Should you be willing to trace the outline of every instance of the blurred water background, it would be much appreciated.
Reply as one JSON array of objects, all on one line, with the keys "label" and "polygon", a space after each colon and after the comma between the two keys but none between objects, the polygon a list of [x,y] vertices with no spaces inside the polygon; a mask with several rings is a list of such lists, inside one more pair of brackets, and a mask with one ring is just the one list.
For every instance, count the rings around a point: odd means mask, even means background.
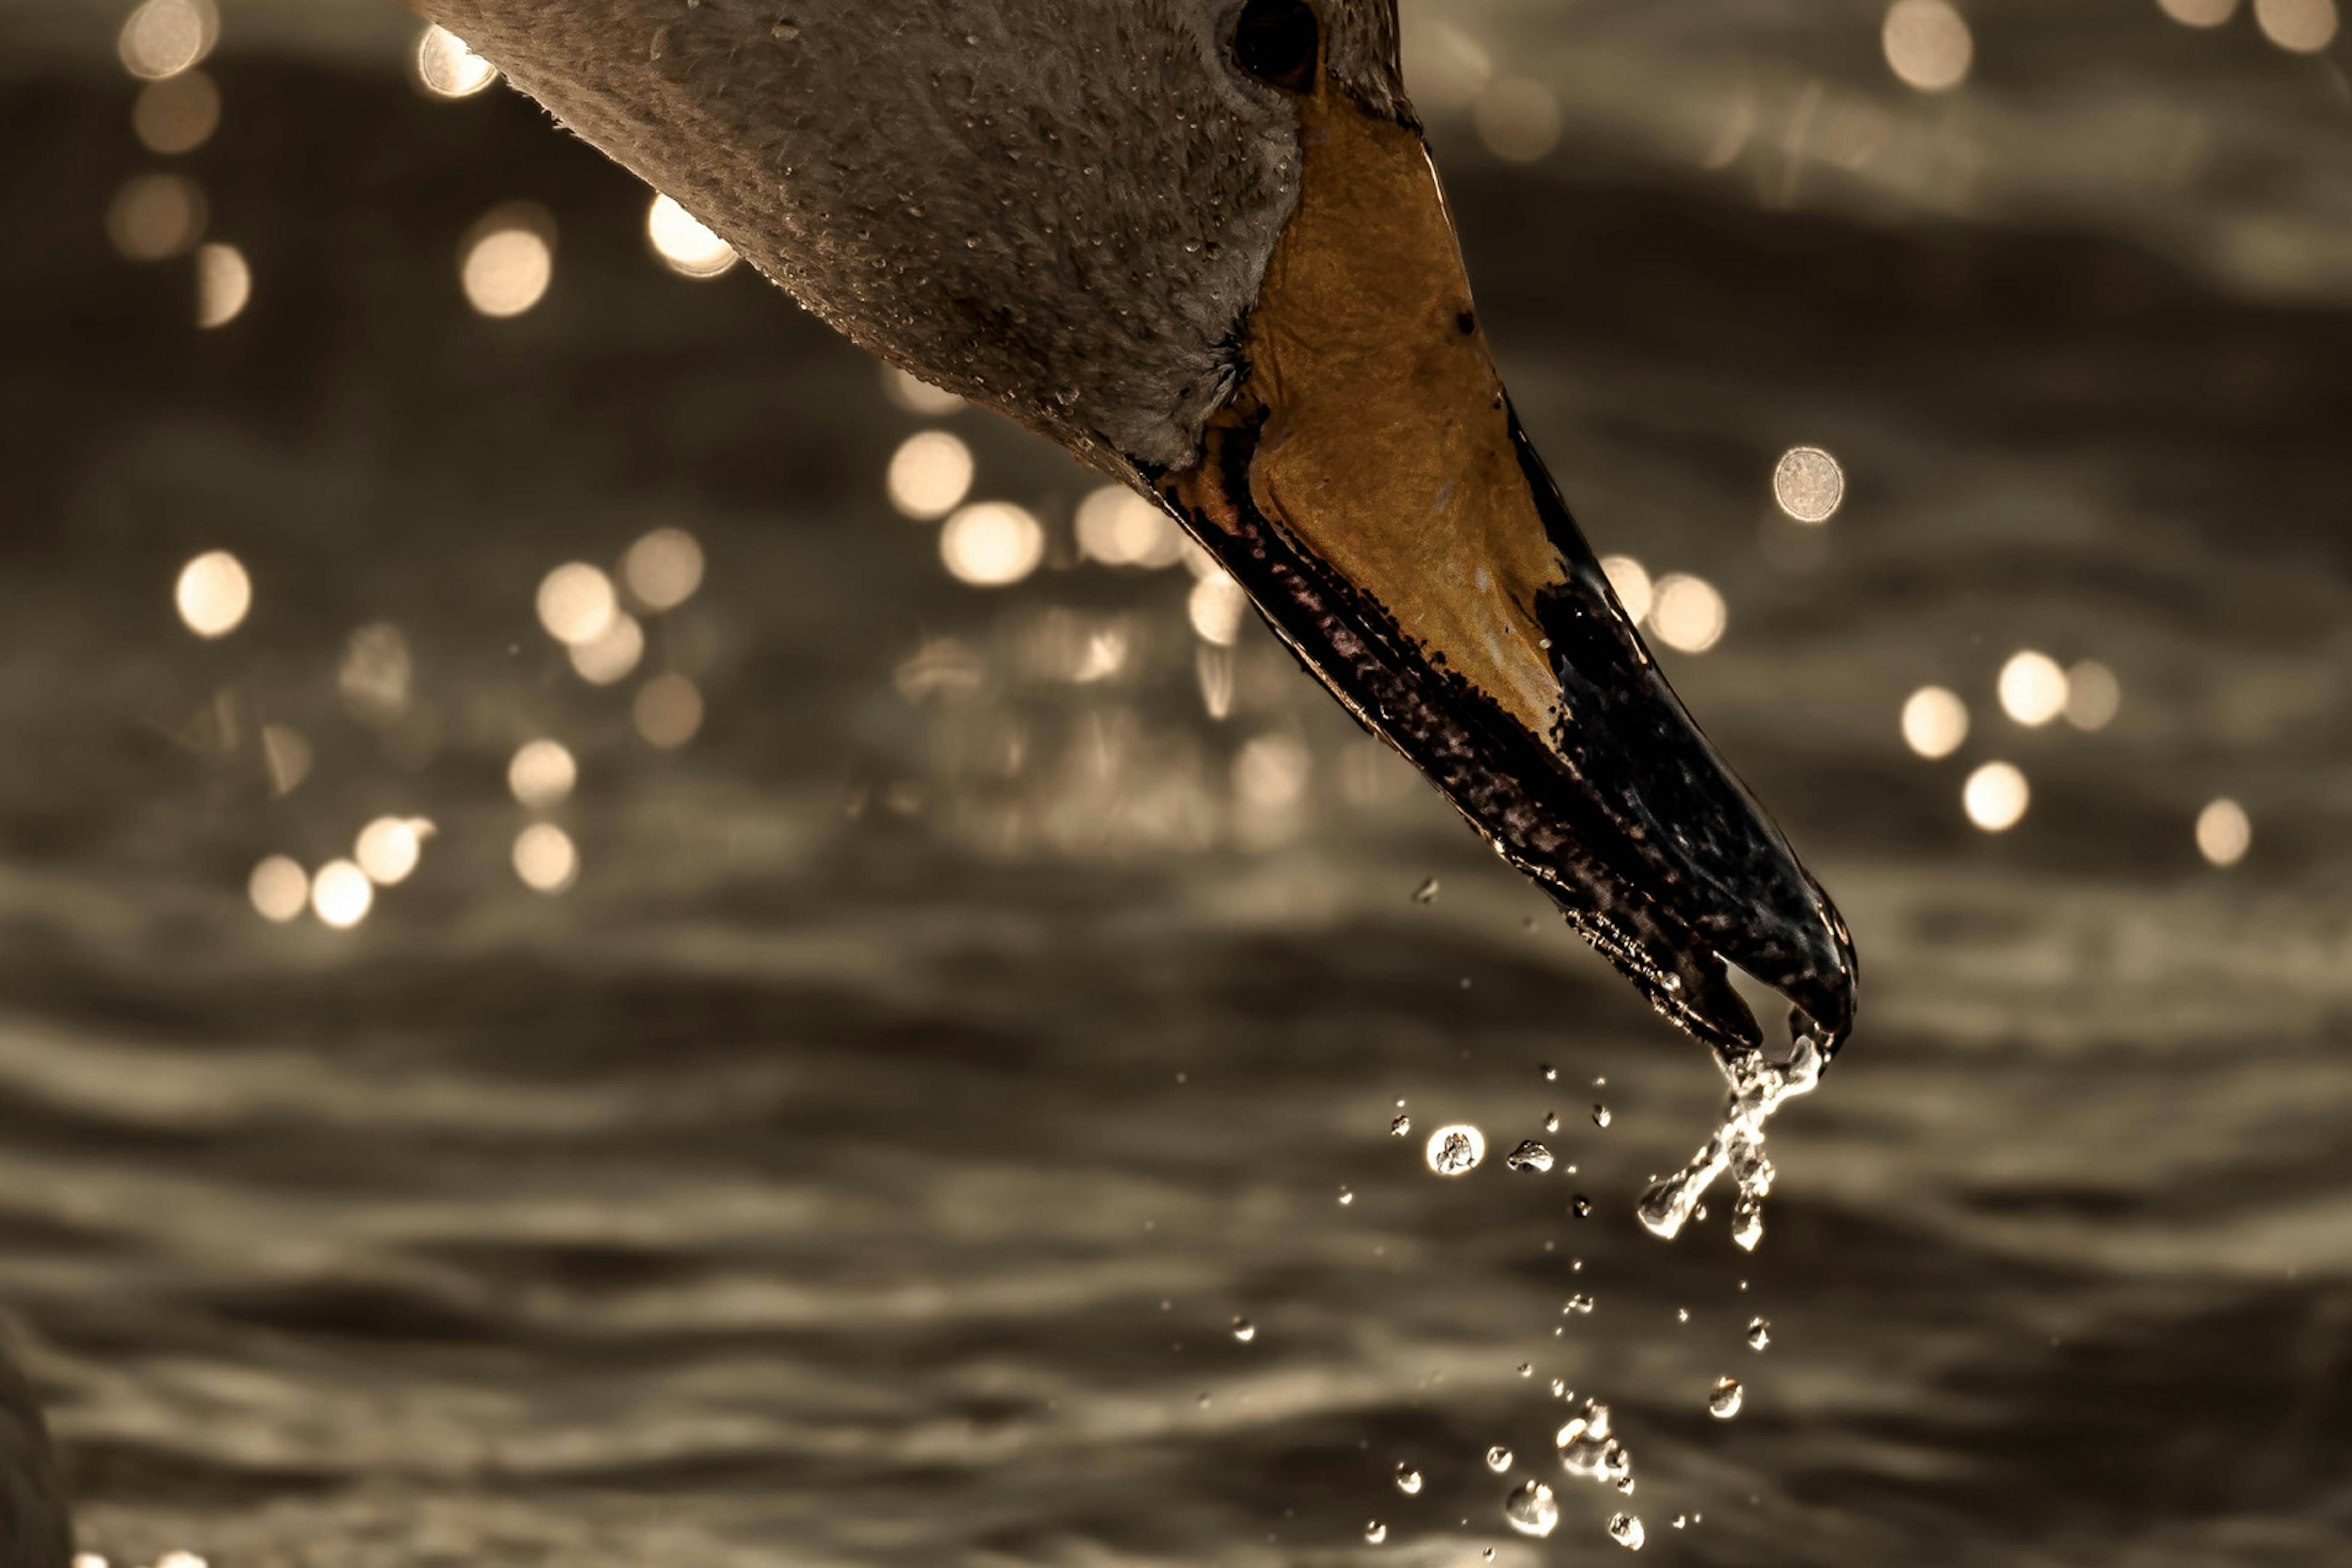
[{"label": "blurred water background", "polygon": [[[453,99],[419,87],[415,21],[362,0],[220,0],[215,37],[190,4],[13,0],[0,14],[0,1293],[53,1414],[92,1552],[242,1564],[1530,1564],[1615,1561],[1606,1519],[1639,1515],[1649,1557],[1689,1564],[2305,1565],[2352,1560],[2352,105],[2333,0],[1904,0],[1408,1],[1408,61],[1514,395],[1598,549],[1640,562],[1672,679],[1845,910],[1865,964],[1862,1028],[1822,1089],[1774,1124],[1781,1178],[1753,1257],[1714,1217],[1669,1247],[1640,1232],[1632,1201],[1711,1126],[1722,1088],[1401,764],[1361,737],[1186,552],[1036,441],[886,377],[757,279],[668,217],[648,243],[648,194],[500,85]],[[1632,1498],[1561,1474],[1555,1385],[1609,1401],[1639,1482]],[[1775,505],[1775,464],[1801,445],[1832,455],[1843,500],[1820,525]],[[1441,1180],[1422,1141],[1454,1121],[1484,1130],[1485,1164]],[[1516,1534],[1502,1500],[1528,1478],[1558,1491],[1556,1534]],[[1561,1165],[1515,1174],[1501,1155],[1530,1136]]]}]

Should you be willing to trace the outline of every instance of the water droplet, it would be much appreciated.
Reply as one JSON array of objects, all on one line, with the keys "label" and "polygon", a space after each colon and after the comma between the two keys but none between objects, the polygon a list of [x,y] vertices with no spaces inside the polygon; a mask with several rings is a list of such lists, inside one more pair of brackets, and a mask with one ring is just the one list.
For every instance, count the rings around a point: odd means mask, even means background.
[{"label": "water droplet", "polygon": [[1338,1202],[1341,1206],[1348,1206],[1353,1204],[1355,1194],[1350,1188],[1343,1184],[1339,1190]]},{"label": "water droplet", "polygon": [[1414,903],[1425,905],[1433,902],[1439,892],[1440,885],[1438,879],[1433,876],[1426,879],[1416,887],[1412,896]]},{"label": "water droplet", "polygon": [[1609,1407],[1594,1400],[1587,1400],[1582,1416],[1572,1419],[1560,1428],[1555,1439],[1561,1465],[1569,1473],[1610,1484],[1631,1477],[1630,1457],[1621,1443],[1611,1436]]},{"label": "water droplet", "polygon": [[1533,1373],[1532,1363],[1523,1363],[1518,1365],[1517,1370],[1519,1375],[1524,1378],[1531,1377]]},{"label": "water droplet", "polygon": [[1709,1184],[1728,1169],[1738,1187],[1730,1232],[1736,1244],[1751,1251],[1762,1235],[1761,1205],[1772,1184],[1775,1170],[1763,1152],[1765,1123],[1786,1100],[1812,1091],[1824,1064],[1820,1044],[1808,1035],[1799,1038],[1787,1063],[1769,1063],[1759,1051],[1746,1051],[1717,1062],[1731,1085],[1724,1122],[1686,1167],[1649,1188],[1636,1210],[1643,1226],[1658,1237],[1672,1239],[1694,1214]]},{"label": "water droplet", "polygon": [[1550,1171],[1554,1163],[1554,1157],[1547,1147],[1536,1140],[1525,1140],[1507,1158],[1507,1167],[1515,1172],[1528,1172],[1541,1173]]},{"label": "water droplet", "polygon": [[1430,1136],[1426,1149],[1427,1164],[1434,1172],[1444,1176],[1457,1176],[1467,1173],[1482,1163],[1486,1150],[1485,1139],[1478,1129],[1468,1124],[1454,1124],[1440,1129]]},{"label": "water droplet", "polygon": [[1562,1308],[1562,1315],[1590,1315],[1595,1305],[1594,1297],[1585,1293],[1577,1293],[1567,1300]]},{"label": "water droplet", "polygon": [[1763,1352],[1770,1342],[1770,1325],[1767,1319],[1759,1316],[1751,1320],[1747,1331],[1747,1342],[1753,1351]]},{"label": "water droplet", "polygon": [[1621,1513],[1612,1517],[1607,1527],[1611,1538],[1625,1548],[1636,1551],[1642,1549],[1645,1541],[1645,1531],[1640,1518]]},{"label": "water droplet", "polygon": [[1559,1509],[1550,1488],[1531,1479],[1508,1495],[1505,1506],[1505,1517],[1512,1528],[1519,1533],[1537,1538],[1548,1537],[1559,1523]]},{"label": "water droplet", "polygon": [[1683,1529],[1686,1527],[1687,1516],[1683,1514],[1677,1514],[1672,1521],[1673,1528]]},{"label": "water droplet", "polygon": [[1589,1217],[1592,1211],[1592,1206],[1589,1199],[1581,1194],[1575,1195],[1571,1205],[1571,1212],[1580,1219]]},{"label": "water droplet", "polygon": [[1367,1521],[1364,1531],[1364,1538],[1369,1544],[1378,1545],[1383,1543],[1387,1538],[1388,1527],[1384,1522],[1374,1521]]},{"label": "water droplet", "polygon": [[1741,1406],[1744,1392],[1739,1381],[1727,1376],[1718,1379],[1708,1403],[1709,1413],[1718,1420],[1728,1420],[1736,1416]]},{"label": "water droplet", "polygon": [[1611,1111],[1605,1105],[1596,1103],[1592,1109],[1592,1119],[1596,1127],[1603,1129],[1609,1127],[1612,1119]]},{"label": "water droplet", "polygon": [[1399,1137],[1410,1135],[1412,1126],[1410,1117],[1401,1114],[1392,1120],[1390,1130],[1391,1135]]},{"label": "water droplet", "polygon": [[1556,1081],[1558,1078],[1558,1069],[1550,1065],[1546,1065],[1539,1068],[1545,1081]]},{"label": "water droplet", "polygon": [[1232,1335],[1238,1342],[1248,1343],[1253,1342],[1256,1333],[1256,1328],[1253,1321],[1244,1317],[1235,1317],[1233,1322]]},{"label": "water droplet", "polygon": [[1543,1130],[1547,1134],[1557,1133],[1559,1126],[1559,1120],[1557,1112],[1547,1113],[1543,1125]]},{"label": "water droplet", "polygon": [[1489,1447],[1485,1456],[1485,1461],[1490,1471],[1499,1474],[1508,1471],[1514,1461],[1514,1456],[1509,1448],[1497,1445]]},{"label": "water droplet", "polygon": [[1688,1323],[1690,1314],[1686,1308],[1677,1308],[1676,1312],[1676,1320],[1679,1325]]},{"label": "water droplet", "polygon": [[1398,1490],[1407,1496],[1418,1495],[1423,1488],[1423,1478],[1419,1470],[1406,1464],[1399,1463],[1395,1474],[1395,1484]]}]

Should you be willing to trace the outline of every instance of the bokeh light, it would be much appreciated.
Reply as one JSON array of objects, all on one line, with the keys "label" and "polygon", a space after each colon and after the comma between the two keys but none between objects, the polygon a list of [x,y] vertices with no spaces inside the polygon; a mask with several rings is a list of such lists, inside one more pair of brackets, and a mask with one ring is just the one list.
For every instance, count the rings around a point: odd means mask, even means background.
[{"label": "bokeh light", "polygon": [[2340,23],[2336,0],[2254,0],[2254,16],[2259,28],[2273,44],[2290,52],[2310,54],[2325,50],[2335,37]]},{"label": "bokeh light", "polygon": [[729,272],[740,260],[736,250],[667,195],[656,194],[646,218],[646,235],[654,251],[666,266],[682,277],[697,279],[713,279]]},{"label": "bokeh light", "polygon": [[1425,9],[1408,9],[1402,15],[1402,57],[1408,89],[1416,106],[1426,113],[1451,114],[1469,110],[1494,77],[1492,57],[1481,43],[1463,27]]},{"label": "bokeh light", "polygon": [[414,664],[405,635],[394,624],[379,622],[359,627],[352,634],[337,672],[337,686],[346,711],[357,721],[380,730],[396,723],[408,710],[411,702]]},{"label": "bokeh light", "polygon": [[193,69],[167,79],[148,83],[134,101],[132,119],[133,132],[148,151],[163,155],[184,154],[205,143],[217,129],[222,101],[216,86],[206,73]]},{"label": "bokeh light", "polygon": [[1654,584],[1646,569],[1638,559],[1622,553],[1601,557],[1599,564],[1628,617],[1637,626],[1644,622],[1652,610],[1654,595]]},{"label": "bokeh light", "polygon": [[1918,689],[1906,700],[1901,714],[1901,732],[1907,748],[1922,758],[1935,761],[1953,754],[1966,740],[1970,721],[1965,702],[1958,694],[1943,687],[1931,685]]},{"label": "bokeh light", "polygon": [[1778,461],[1771,479],[1776,503],[1789,518],[1804,524],[1819,524],[1827,521],[1838,510],[1844,496],[1845,481],[1842,468],[1831,453],[1816,447],[1801,446],[1789,449]]},{"label": "bokeh light", "polygon": [[266,919],[281,925],[296,919],[309,907],[310,892],[308,875],[298,862],[279,854],[262,859],[253,869],[247,888],[253,908]]},{"label": "bokeh light", "polygon": [[146,0],[128,16],[118,35],[118,55],[125,68],[134,76],[150,79],[168,79],[190,68],[207,57],[218,38],[218,13],[210,0]]},{"label": "bokeh light", "polygon": [[126,259],[151,261],[184,254],[201,238],[209,218],[208,205],[200,187],[186,177],[172,174],[147,174],[132,177],[121,187],[107,209],[106,226],[110,240]]},{"label": "bokeh light", "polygon": [[369,879],[379,886],[394,886],[404,880],[420,863],[423,843],[434,832],[434,824],[424,818],[386,816],[375,817],[362,829],[355,841],[353,859]]},{"label": "bokeh light", "polygon": [[1198,637],[1214,647],[1230,647],[1237,641],[1247,605],[1246,593],[1235,580],[1220,569],[1197,580],[1188,598],[1188,617]]},{"label": "bokeh light", "polygon": [[470,305],[482,315],[499,319],[512,318],[529,310],[541,300],[552,281],[554,227],[551,216],[533,205],[518,203],[494,209],[470,231],[462,247],[459,269],[461,287]]},{"label": "bokeh light", "polygon": [[1990,834],[2007,831],[2021,819],[2030,802],[2030,789],[2024,774],[2011,763],[1999,761],[1985,763],[1970,773],[1963,787],[1963,804],[1967,816],[1975,826]]},{"label": "bokeh light", "polygon": [[512,864],[517,874],[526,886],[542,894],[559,894],[573,885],[579,871],[579,856],[571,837],[553,824],[539,823],[526,827],[517,836],[512,847]]},{"label": "bokeh light", "polygon": [[1304,742],[1294,735],[1278,732],[1254,737],[1236,753],[1231,773],[1236,799],[1246,808],[1261,811],[1284,811],[1297,805],[1305,795],[1312,769],[1312,757]]},{"label": "bokeh light", "polygon": [[2223,796],[2209,803],[2200,812],[2195,823],[2195,838],[2199,850],[2207,861],[2217,867],[2231,867],[2241,861],[2251,848],[2252,828],[2249,816],[2237,801]]},{"label": "bokeh light", "polygon": [[1544,157],[1555,149],[1562,133],[1559,105],[1550,90],[1540,83],[1523,79],[1508,79],[1496,82],[1478,96],[1472,115],[1483,143],[1498,158],[1510,163],[1532,163]]},{"label": "bokeh light", "polygon": [[308,739],[298,730],[284,724],[273,723],[263,726],[260,736],[263,763],[274,795],[282,796],[292,792],[308,777],[313,764],[313,750]]},{"label": "bokeh light", "polygon": [[1896,0],[1885,15],[1881,45],[1889,66],[1898,79],[1916,89],[1931,93],[1948,90],[1965,81],[1972,64],[1973,39],[1966,20],[1947,0]]},{"label": "bokeh light", "polygon": [[569,658],[576,673],[591,685],[606,686],[617,683],[635,670],[645,652],[645,638],[641,624],[628,613],[617,612],[609,617],[603,630],[591,638],[568,645]]},{"label": "bokeh light", "polygon": [[885,397],[895,406],[905,412],[926,417],[941,417],[959,412],[967,405],[964,399],[956,394],[926,382],[896,366],[886,363],[881,367]]},{"label": "bokeh light", "polygon": [[2168,17],[2185,26],[2208,29],[2224,24],[2236,13],[2241,0],[2158,0],[2159,6]]},{"label": "bokeh light", "polygon": [[428,26],[418,41],[414,61],[417,81],[431,94],[445,99],[460,99],[483,91],[498,79],[498,70],[457,36],[438,25]]},{"label": "bokeh light", "polygon": [[2000,704],[2011,719],[2021,726],[2035,728],[2047,724],[2066,710],[2069,682],[2065,671],[2048,655],[2030,649],[2018,651],[2004,663],[1999,674],[1997,688]]},{"label": "bokeh light", "polygon": [[1647,622],[1652,632],[1668,647],[1683,653],[1702,654],[1717,645],[1727,627],[1727,606],[1720,593],[1705,579],[1686,574],[1670,574],[1657,580]]},{"label": "bokeh light", "polygon": [[250,300],[252,283],[250,268],[243,254],[235,247],[220,243],[207,243],[199,247],[194,257],[196,289],[195,323],[202,330],[216,329],[236,320]]},{"label": "bokeh light", "polygon": [[632,702],[632,720],[638,733],[649,745],[667,750],[679,748],[691,741],[702,724],[705,710],[703,698],[693,681],[682,674],[668,672],[655,677],[640,687]]},{"label": "bokeh light", "polygon": [[949,518],[940,536],[940,553],[950,573],[961,582],[981,586],[1004,586],[1029,576],[1044,560],[1045,534],[1040,521],[1025,509],[1006,502],[990,501],[961,508]]},{"label": "bokeh light", "polygon": [[706,561],[700,545],[691,533],[678,527],[666,527],[654,530],[635,542],[624,556],[621,576],[634,600],[649,612],[660,613],[674,609],[693,596],[702,582]]},{"label": "bokeh light", "polygon": [[2093,732],[2103,729],[2114,720],[2121,705],[2121,692],[2118,679],[2108,667],[2099,661],[2085,659],[2075,664],[2067,672],[2067,691],[2063,712],[2069,723],[2078,730]]},{"label": "bokeh light", "polygon": [[974,479],[974,462],[970,447],[959,437],[947,432],[932,430],[908,437],[894,452],[886,469],[886,490],[892,506],[903,515],[918,521],[931,521],[946,516],[965,500]]},{"label": "bokeh light", "polygon": [[577,766],[572,752],[559,742],[547,738],[529,742],[515,752],[508,768],[508,784],[518,803],[535,810],[543,810],[561,803],[570,795],[577,781]]},{"label": "bokeh light", "polygon": [[541,626],[557,641],[572,646],[588,643],[601,636],[620,613],[617,593],[608,574],[590,563],[572,562],[555,567],[542,580],[536,594],[535,610]]},{"label": "bokeh light", "polygon": [[245,620],[252,603],[251,580],[238,558],[226,551],[211,551],[194,557],[183,567],[174,585],[174,605],[184,625],[201,637],[214,640],[233,631]]},{"label": "bokeh light", "polygon": [[373,885],[360,867],[352,860],[338,858],[321,867],[310,883],[310,904],[318,918],[330,927],[341,930],[354,927],[366,918],[374,901]]},{"label": "bokeh light", "polygon": [[1122,485],[1106,485],[1094,489],[1078,504],[1074,528],[1080,556],[1108,565],[1160,569],[1173,564],[1182,557],[1185,539],[1179,525],[1156,503]]}]

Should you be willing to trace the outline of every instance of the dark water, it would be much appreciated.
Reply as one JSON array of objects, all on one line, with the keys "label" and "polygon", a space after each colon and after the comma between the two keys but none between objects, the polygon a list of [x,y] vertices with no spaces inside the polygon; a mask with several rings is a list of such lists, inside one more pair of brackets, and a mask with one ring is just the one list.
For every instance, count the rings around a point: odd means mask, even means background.
[{"label": "dark water", "polygon": [[[2331,67],[2110,5],[2019,35],[1979,15],[1982,201],[1887,209],[1772,172],[1771,85],[1809,68],[1906,114],[1862,37],[1741,16],[1768,150],[1717,176],[1664,159],[1629,104],[1704,103],[1722,49],[1600,7],[1594,60],[1649,59],[1656,90],[1571,98],[1566,146],[1534,168],[1497,164],[1459,122],[1438,136],[1483,304],[1524,415],[1598,544],[1720,585],[1731,631],[1674,679],[1842,902],[1865,963],[1864,1026],[1822,1090],[1774,1124],[1780,1180],[1753,1257],[1714,1218],[1669,1247],[1639,1231],[1632,1201],[1713,1124],[1721,1083],[1253,629],[1236,651],[1233,716],[1203,715],[1183,574],[1068,567],[1069,466],[967,413],[982,491],[1038,507],[1056,534],[1055,565],[1000,595],[960,587],[879,493],[882,464],[919,421],[883,402],[872,366],[747,276],[688,286],[645,257],[641,193],[509,98],[431,105],[362,57],[225,56],[223,131],[187,163],[255,266],[255,304],[223,333],[188,331],[185,269],[114,259],[99,216],[138,153],[121,83],[47,55],[5,90],[0,626],[0,1287],[64,1444],[88,1546],[128,1561],[185,1546],[223,1563],[1340,1564],[1613,1562],[1607,1516],[1641,1515],[1652,1560],[1711,1564],[2313,1564],[2352,1557],[2352,818],[2351,324],[2320,263],[2347,145]],[[713,564],[703,593],[656,625],[648,665],[692,674],[710,716],[684,752],[655,752],[532,624],[532,590],[560,560],[610,560],[656,522],[690,528]],[[243,889],[265,853],[320,863],[384,811],[435,819],[421,868],[352,932],[262,921]],[[457,237],[495,201],[546,202],[563,236],[547,302],[508,324],[474,317],[453,286]],[[578,886],[551,900],[514,880],[507,757],[544,734],[580,757]],[[2187,103],[2210,119],[2217,172],[2145,189],[2064,163],[2105,103]],[[2018,729],[1992,703],[1993,672],[2021,646],[2110,664],[2126,696],[2107,730]],[[386,731],[348,718],[335,672],[354,627],[389,621],[414,650],[414,701]],[[1610,1402],[1640,1483],[1632,1499],[1559,1474],[1552,1379]],[[257,608],[234,637],[200,646],[170,610],[180,563],[225,545],[253,568]],[[1815,547],[1767,518],[1771,460],[1799,440],[1839,454],[1852,495]],[[2190,239],[2263,216],[2307,240],[2296,287],[2212,262]],[[1905,752],[1895,715],[1929,680],[1966,695],[1977,729],[1947,763]],[[2028,773],[2032,810],[1999,838],[1966,825],[1959,781],[1993,756]],[[2227,872],[2199,860],[2189,825],[2221,795],[2246,803],[2255,847]],[[2018,104],[2047,105],[2056,199],[2014,200]],[[1421,1137],[1457,1120],[1486,1130],[1489,1161],[1460,1182],[1428,1173]],[[1559,1491],[1556,1536],[1512,1536],[1500,1500],[1528,1475]],[[310,776],[275,795],[255,736],[268,722],[309,737]],[[1236,757],[1311,762],[1295,805],[1234,787]],[[1515,1176],[1499,1155],[1556,1110],[1563,1172]],[[1131,655],[1109,679],[1068,679],[1072,640],[1113,631]],[[1736,1420],[1706,1412],[1721,1375],[1747,1385]],[[1507,42],[1535,12],[1474,16]]]}]

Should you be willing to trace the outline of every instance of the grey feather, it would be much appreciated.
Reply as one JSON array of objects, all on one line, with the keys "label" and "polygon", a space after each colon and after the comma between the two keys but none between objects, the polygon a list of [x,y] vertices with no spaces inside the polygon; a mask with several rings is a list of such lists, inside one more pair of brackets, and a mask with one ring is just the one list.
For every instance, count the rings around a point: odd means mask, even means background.
[{"label": "grey feather", "polygon": [[[1238,382],[1235,344],[1297,191],[1299,120],[1285,95],[1240,73],[1223,46],[1241,0],[410,0],[493,62],[572,130],[681,203],[811,310],[867,349],[1058,440],[1100,468],[1187,466],[1204,422]],[[1379,113],[1409,117],[1396,68],[1394,0],[1327,0],[1328,59],[1334,79]]]}]

